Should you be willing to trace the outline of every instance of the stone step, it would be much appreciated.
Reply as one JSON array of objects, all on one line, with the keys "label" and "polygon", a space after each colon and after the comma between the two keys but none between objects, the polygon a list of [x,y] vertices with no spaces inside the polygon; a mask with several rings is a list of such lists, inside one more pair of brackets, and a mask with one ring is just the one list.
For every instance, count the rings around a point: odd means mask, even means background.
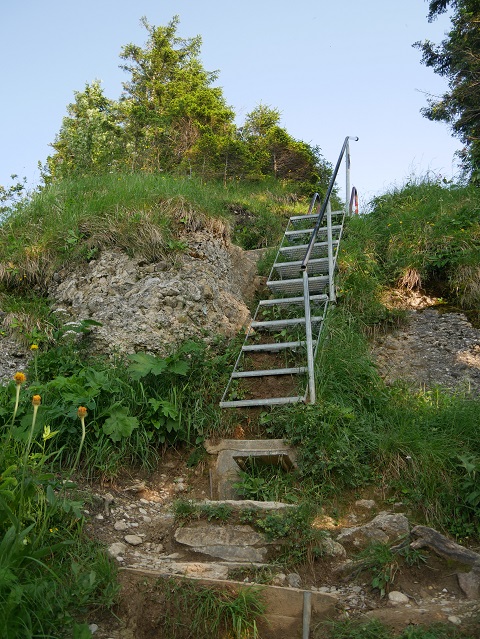
[{"label": "stone step", "polygon": [[268,552],[266,547],[268,543],[264,535],[254,530],[251,526],[245,525],[211,525],[184,526],[177,529],[173,535],[176,542],[186,547],[193,552],[224,560],[228,562],[264,562]]}]

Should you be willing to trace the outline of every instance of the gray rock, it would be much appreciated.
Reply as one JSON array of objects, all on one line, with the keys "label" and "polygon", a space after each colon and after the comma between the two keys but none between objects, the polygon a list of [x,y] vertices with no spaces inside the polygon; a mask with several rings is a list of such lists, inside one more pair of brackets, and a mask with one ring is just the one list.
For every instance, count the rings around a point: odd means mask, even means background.
[{"label": "gray rock", "polygon": [[143,543],[143,539],[139,536],[137,535],[126,535],[124,538],[127,543],[133,546],[137,546]]},{"label": "gray rock", "polygon": [[465,572],[457,573],[458,582],[461,589],[464,593],[468,599],[474,600],[479,598],[480,588],[480,569],[474,568],[469,572]]},{"label": "gray rock", "polygon": [[346,551],[344,547],[339,543],[328,537],[322,541],[321,546],[321,550],[322,554],[328,557],[346,558]]},{"label": "gray rock", "polygon": [[356,501],[355,504],[357,507],[362,508],[369,510],[370,510],[376,507],[376,502],[373,500],[362,499]]},{"label": "gray rock", "polygon": [[278,573],[273,577],[272,581],[272,585],[278,586],[282,586],[285,584],[287,577],[284,573]]},{"label": "gray rock", "polygon": [[111,556],[116,557],[119,555],[123,555],[126,551],[127,547],[125,543],[119,542],[115,542],[108,547],[108,551]]},{"label": "gray rock", "polygon": [[124,531],[128,528],[128,524],[124,521],[120,520],[114,523],[114,529],[118,531]]},{"label": "gray rock", "polygon": [[235,335],[251,318],[244,300],[252,297],[258,280],[255,261],[242,250],[226,241],[220,224],[214,229],[208,221],[205,228],[188,234],[189,251],[176,256],[175,267],[166,268],[164,260],[155,262],[156,255],[131,258],[117,250],[104,250],[97,259],[84,266],[81,273],[76,265],[66,266],[50,284],[49,292],[55,304],[54,309],[67,306],[70,317],[75,320],[84,319],[86,315],[103,324],[92,330],[91,337],[95,351],[101,353],[146,351],[166,355],[174,344],[196,337],[212,341],[218,334]]},{"label": "gray rock", "polygon": [[408,596],[398,591],[392,591],[388,593],[388,598],[389,602],[393,605],[406,604],[408,604],[409,600]]},{"label": "gray rock", "polygon": [[286,575],[286,580],[289,586],[293,588],[297,588],[299,589],[302,587],[302,583],[300,575],[297,573],[290,573]]},{"label": "gray rock", "polygon": [[184,527],[177,529],[174,536],[177,543],[188,546],[194,551],[207,555],[224,559],[228,561],[241,561],[262,562],[266,555],[266,548],[260,546],[266,543],[264,536],[256,532],[249,526],[228,526]]},{"label": "gray rock", "polygon": [[450,616],[448,616],[448,621],[455,625],[461,625],[462,621],[458,616],[452,615]]},{"label": "gray rock", "polygon": [[337,537],[337,541],[343,544],[351,544],[358,548],[364,547],[373,542],[389,543],[409,533],[409,524],[407,519],[404,515],[399,513],[392,514],[383,512],[378,515],[370,522],[364,525],[351,528],[343,529]]}]

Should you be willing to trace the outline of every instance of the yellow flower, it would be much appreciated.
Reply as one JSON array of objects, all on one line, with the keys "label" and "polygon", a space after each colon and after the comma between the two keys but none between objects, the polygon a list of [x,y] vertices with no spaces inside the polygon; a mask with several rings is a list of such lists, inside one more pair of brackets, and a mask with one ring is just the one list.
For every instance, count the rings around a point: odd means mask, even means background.
[{"label": "yellow flower", "polygon": [[41,403],[41,396],[39,395],[34,395],[32,399],[32,402],[33,406],[39,406]]},{"label": "yellow flower", "polygon": [[81,419],[86,417],[87,413],[87,408],[82,406],[81,405],[78,409],[77,413],[79,418]]},{"label": "yellow flower", "polygon": [[30,350],[38,350],[38,346],[37,344],[33,344],[30,346]]},{"label": "yellow flower", "polygon": [[13,378],[17,385],[21,385],[22,384],[26,381],[26,377],[24,373],[20,372],[16,372],[13,377]]}]

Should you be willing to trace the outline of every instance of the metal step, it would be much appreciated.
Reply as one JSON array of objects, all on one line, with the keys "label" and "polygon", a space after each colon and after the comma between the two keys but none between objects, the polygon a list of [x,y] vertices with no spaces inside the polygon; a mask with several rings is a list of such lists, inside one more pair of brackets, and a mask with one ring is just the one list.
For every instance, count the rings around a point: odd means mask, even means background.
[{"label": "metal step", "polygon": [[[292,216],[289,218],[291,222],[295,222],[305,220],[316,220],[318,217],[318,213],[313,213],[315,214],[309,214],[294,216]],[[343,215],[345,211],[338,210],[340,211],[333,211],[332,210],[331,215]],[[325,220],[326,218],[326,214],[324,218]]]},{"label": "metal step", "polygon": [[259,370],[239,371],[231,374],[232,379],[240,378],[255,377],[271,376],[284,375],[289,375],[302,374],[308,371],[308,367],[293,367],[291,368]]},{"label": "metal step", "polygon": [[[305,318],[303,317],[301,318],[286,319],[280,320],[258,321],[252,321],[250,325],[251,328],[263,328],[267,329],[276,328],[281,328],[289,326],[293,326],[305,324]],[[323,321],[323,317],[318,316],[314,316],[310,318],[312,323],[317,323]]]},{"label": "metal step", "polygon": [[[303,278],[295,278],[297,279],[277,280],[271,280],[267,282],[267,285],[272,292],[277,293],[293,294],[298,293],[303,293]],[[317,277],[308,277],[309,287],[309,291],[313,293],[322,293],[328,285],[329,280],[329,276],[321,276]]]},{"label": "metal step", "polygon": [[[308,229],[299,229],[295,230],[285,231],[285,237],[289,238],[293,238],[298,237],[302,235],[306,236],[310,236],[314,230],[314,228],[310,228]],[[337,233],[342,229],[342,225],[332,225],[332,233]],[[317,234],[317,237],[321,235],[326,234],[328,228],[324,227],[320,227]]]},{"label": "metal step", "polygon": [[[302,268],[301,270],[302,261],[293,261],[289,262],[279,262],[274,264],[273,267],[280,277],[290,276],[293,277],[298,277],[302,275]],[[315,275],[328,273],[329,262],[328,257],[323,258],[310,259],[308,263],[308,271],[309,275]]]},{"label": "metal step", "polygon": [[[286,256],[292,259],[303,259],[309,244],[301,244],[297,245],[283,247],[279,249],[279,255]],[[325,255],[328,251],[328,242],[320,242],[314,244],[312,251],[311,257],[313,258]],[[338,240],[332,240],[332,247],[337,247],[339,242]]]},{"label": "metal step", "polygon": [[[279,305],[300,304],[304,304],[304,296],[299,296],[297,297],[290,297],[270,299],[266,300],[262,300],[259,302],[259,306],[272,306]],[[310,302],[325,302],[329,300],[329,296],[322,294],[318,295],[310,295]]]},{"label": "metal step", "polygon": [[276,405],[296,403],[304,402],[304,396],[292,396],[290,397],[264,398],[245,400],[224,401],[220,402],[220,407],[225,408],[243,407]]},{"label": "metal step", "polygon": [[[292,350],[306,346],[306,341],[288,341],[290,342],[266,343],[262,344],[244,345],[242,348],[242,352],[273,352],[283,350],[292,349]],[[316,340],[313,341],[313,346],[317,345],[316,344]]]}]

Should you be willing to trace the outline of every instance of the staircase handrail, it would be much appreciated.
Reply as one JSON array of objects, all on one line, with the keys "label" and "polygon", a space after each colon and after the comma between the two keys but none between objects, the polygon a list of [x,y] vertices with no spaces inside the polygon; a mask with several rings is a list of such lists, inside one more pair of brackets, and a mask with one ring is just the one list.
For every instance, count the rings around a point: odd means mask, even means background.
[{"label": "staircase handrail", "polygon": [[[330,180],[324,200],[320,208],[317,221],[311,235],[309,243],[306,250],[305,256],[302,262],[301,267],[302,270],[307,270],[309,259],[320,227],[336,180],[339,169],[350,139],[357,141],[360,139],[356,136],[346,136],[338,159]],[[320,198],[319,194],[315,193],[310,204],[309,213],[312,213],[316,200]],[[347,157],[347,163],[349,163],[349,157]]]}]

